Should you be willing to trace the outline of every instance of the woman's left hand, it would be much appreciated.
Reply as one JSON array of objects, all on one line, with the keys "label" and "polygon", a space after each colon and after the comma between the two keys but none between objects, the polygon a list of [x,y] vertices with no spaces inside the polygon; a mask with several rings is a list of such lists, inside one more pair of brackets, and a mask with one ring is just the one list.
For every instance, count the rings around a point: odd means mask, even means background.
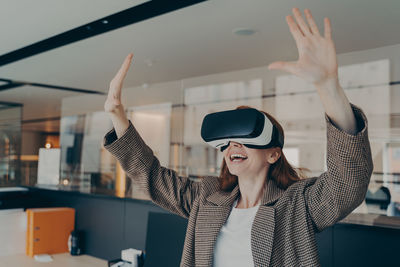
[{"label": "woman's left hand", "polygon": [[321,36],[309,9],[305,9],[305,14],[308,24],[304,20],[300,11],[298,8],[293,8],[293,12],[296,22],[290,14],[286,18],[288,24],[292,35],[295,40],[298,49],[299,57],[298,61],[288,62],[278,61],[270,64],[267,68],[282,70],[296,75],[315,85],[322,84],[327,81],[333,79],[337,79],[338,69],[335,46],[331,36],[331,25],[328,18],[323,19],[325,28],[324,32],[324,36]]}]

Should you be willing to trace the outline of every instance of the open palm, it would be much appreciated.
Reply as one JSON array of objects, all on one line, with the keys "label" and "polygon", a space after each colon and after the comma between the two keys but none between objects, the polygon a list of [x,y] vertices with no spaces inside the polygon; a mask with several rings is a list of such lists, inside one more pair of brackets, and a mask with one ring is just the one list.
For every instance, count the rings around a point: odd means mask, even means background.
[{"label": "open palm", "polygon": [[294,8],[293,12],[296,22],[291,15],[286,17],[287,22],[298,49],[299,57],[298,61],[290,62],[277,61],[270,64],[267,68],[282,70],[296,75],[311,83],[317,84],[321,83],[330,78],[337,78],[337,71],[338,67],[337,63],[335,46],[331,36],[331,25],[328,18],[324,18],[324,25],[325,27],[324,36],[321,36],[309,9],[305,9],[305,14],[308,24],[304,20],[300,11],[298,8]]}]

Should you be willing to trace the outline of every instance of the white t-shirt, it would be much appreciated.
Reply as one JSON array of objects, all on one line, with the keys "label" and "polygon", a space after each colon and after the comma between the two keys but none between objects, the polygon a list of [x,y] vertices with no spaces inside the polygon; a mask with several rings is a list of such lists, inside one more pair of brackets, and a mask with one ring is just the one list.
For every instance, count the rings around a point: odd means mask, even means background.
[{"label": "white t-shirt", "polygon": [[230,214],[226,222],[222,227],[217,238],[214,250],[213,267],[241,267],[254,266],[251,248],[251,228],[257,211],[260,205],[245,209],[241,209],[235,208],[237,201],[237,199],[233,205],[233,206]]}]

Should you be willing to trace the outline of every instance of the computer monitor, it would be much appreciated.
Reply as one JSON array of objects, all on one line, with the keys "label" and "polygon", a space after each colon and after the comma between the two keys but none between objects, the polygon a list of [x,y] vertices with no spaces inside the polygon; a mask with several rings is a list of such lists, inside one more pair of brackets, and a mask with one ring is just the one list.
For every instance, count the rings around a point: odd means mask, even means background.
[{"label": "computer monitor", "polygon": [[145,267],[176,267],[180,265],[187,225],[187,220],[177,215],[167,213],[149,212],[146,239],[146,250]]}]

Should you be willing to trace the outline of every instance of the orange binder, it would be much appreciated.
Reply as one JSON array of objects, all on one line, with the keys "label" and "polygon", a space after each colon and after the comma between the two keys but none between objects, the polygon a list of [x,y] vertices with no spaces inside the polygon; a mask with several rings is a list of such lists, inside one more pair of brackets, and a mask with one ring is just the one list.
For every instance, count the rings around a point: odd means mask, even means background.
[{"label": "orange binder", "polygon": [[70,233],[74,230],[75,216],[75,209],[64,207],[58,207],[56,208],[41,208],[27,209],[27,225],[26,248],[26,254],[31,257],[37,254],[52,254],[68,252],[68,244],[67,244]]}]

